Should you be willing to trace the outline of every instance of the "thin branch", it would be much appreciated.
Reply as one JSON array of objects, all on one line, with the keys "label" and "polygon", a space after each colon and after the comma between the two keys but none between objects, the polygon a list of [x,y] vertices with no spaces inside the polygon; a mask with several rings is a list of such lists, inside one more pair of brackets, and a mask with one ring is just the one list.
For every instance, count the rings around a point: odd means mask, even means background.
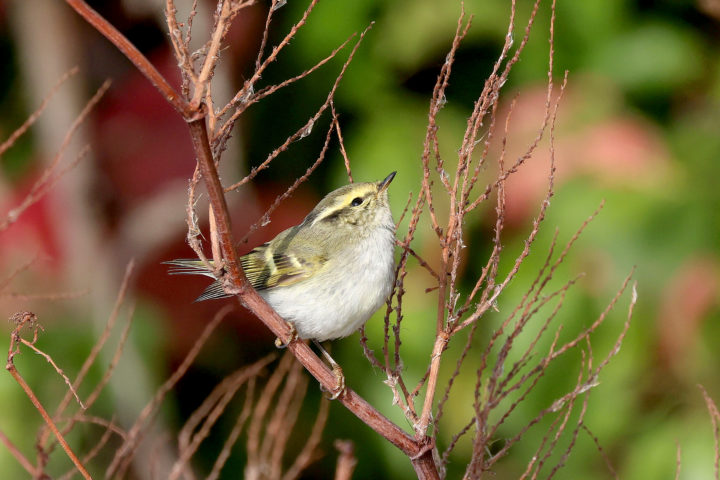
[{"label": "thin branch", "polygon": [[338,138],[340,149],[344,160],[346,171],[348,176],[349,184],[354,182],[351,171],[350,162],[345,147],[340,125],[338,115],[335,109],[334,102],[331,101],[331,110],[333,121]]},{"label": "thin branch", "polygon": [[350,480],[355,467],[357,463],[357,459],[354,453],[354,446],[352,442],[348,440],[341,440],[337,439],[334,443],[335,448],[338,450],[339,454],[336,466],[336,468],[334,480]]},{"label": "thin branch", "polygon": [[720,412],[717,406],[706,390],[702,385],[698,384],[698,387],[701,391],[705,400],[711,420],[713,431],[715,456],[714,460],[715,478],[716,480],[720,480]]},{"label": "thin branch", "polygon": [[111,24],[94,10],[83,0],[65,0],[72,8],[100,33],[104,36],[130,60],[135,66],[159,91],[174,108],[186,118],[192,118],[196,112],[190,108],[189,104],[178,94],[168,82],[139,50]]},{"label": "thin branch", "polygon": [[117,450],[111,463],[106,471],[106,477],[110,478],[117,474],[121,475],[142,439],[143,431],[150,419],[157,411],[160,404],[168,393],[184,375],[197,356],[211,334],[219,324],[233,308],[227,307],[220,310],[208,324],[182,362],[169,378],[160,386],[151,400],[144,408],[138,416],[121,447]]},{"label": "thin branch", "polygon": [[613,466],[611,461],[609,457],[605,451],[602,447],[599,440],[589,429],[586,424],[583,424],[582,427],[591,438],[597,449],[604,461],[609,471],[616,480],[619,480],[620,478]]},{"label": "thin branch", "polygon": [[275,209],[286,199],[291,196],[298,187],[307,180],[310,176],[319,166],[323,161],[327,152],[332,133],[336,126],[332,122],[329,128],[321,151],[314,163],[308,168],[304,174],[300,177],[280,195],[278,195],[274,201],[256,222],[248,228],[247,233],[241,238],[240,243],[246,243],[248,238],[259,228],[270,223],[270,216]]},{"label": "thin branch", "polygon": [[90,112],[99,101],[110,86],[110,81],[106,80],[86,104],[73,122],[67,132],[59,149],[54,158],[44,170],[41,176],[33,185],[28,194],[19,205],[9,211],[6,218],[0,221],[0,232],[6,229],[16,221],[24,211],[39,200],[65,173],[76,165],[89,151],[89,147],[84,147],[79,153],[76,159],[60,170],[58,166],[65,152],[79,127],[85,120]]},{"label": "thin branch", "polygon": [[33,339],[30,344],[34,343],[37,339],[38,331],[40,327],[34,314],[29,312],[18,313],[12,317],[16,322],[16,327],[11,334],[11,338],[6,365],[6,369],[21,387],[35,408],[40,414],[47,425],[53,433],[70,459],[77,469],[83,476],[87,480],[91,479],[89,474],[58,429],[50,416],[30,387],[19,373],[14,364],[14,357],[20,353],[19,344],[25,342],[20,333],[21,329],[26,325],[33,328]]},{"label": "thin branch", "polygon": [[[335,80],[335,81],[327,96],[325,101],[311,118],[293,134],[288,137],[282,145],[274,150],[260,165],[256,167],[245,177],[241,180],[225,188],[225,192],[229,192],[236,189],[255,178],[258,173],[268,167],[271,161],[275,159],[279,154],[287,150],[292,143],[308,135],[323,113],[330,105],[334,98],[335,93],[344,75],[367,32],[374,26],[374,21],[361,33],[360,37],[354,46]],[[337,52],[333,52],[325,61],[330,59]],[[344,43],[338,50],[346,44]],[[215,144],[219,140],[215,140]]]},{"label": "thin branch", "polygon": [[[309,436],[301,451],[296,458],[292,465],[282,477],[282,480],[296,480],[300,475],[317,457],[317,451],[328,416],[330,403],[327,399],[323,398],[320,403],[320,407]],[[340,468],[340,457],[338,460],[338,467],[336,470],[336,479]],[[341,451],[341,457],[343,456]]]},{"label": "thin branch", "polygon": [[75,66],[61,76],[42,100],[40,104],[36,110],[30,114],[23,124],[14,131],[11,134],[5,141],[0,144],[0,156],[2,156],[8,149],[14,145],[18,138],[24,134],[37,120],[42,114],[50,101],[64,83],[79,72],[79,68]]},{"label": "thin branch", "polygon": [[12,442],[5,434],[5,433],[0,430],[0,441],[7,449],[10,453],[27,472],[34,478],[38,475],[37,469],[32,464]]},{"label": "thin branch", "polygon": [[[241,386],[257,375],[274,359],[275,355],[271,354],[249,366],[240,369],[226,378],[205,398],[203,402],[187,421],[178,436],[179,450],[179,455],[168,476],[169,479],[177,479],[183,474],[188,462],[195,453],[202,442],[208,436],[211,429]],[[202,422],[197,432],[192,432]]]},{"label": "thin branch", "polygon": [[215,462],[212,471],[206,480],[217,480],[226,462],[230,455],[232,448],[236,442],[245,424],[251,413],[254,400],[255,379],[251,378],[247,387],[245,400],[241,412],[238,416],[236,421],[224,444],[222,449]]},{"label": "thin branch", "polygon": [[49,355],[36,347],[33,342],[26,340],[22,338],[18,338],[18,341],[35,352],[37,354],[43,357],[55,370],[63,379],[67,385],[69,390],[82,409],[85,411],[86,407],[80,399],[77,393],[69,379],[62,369],[57,365],[50,355]]},{"label": "thin branch", "polygon": [[[129,287],[129,281],[135,267],[135,263],[132,259],[127,265],[114,306],[103,331],[91,350],[72,384],[70,391],[73,391],[79,388],[103,347],[109,338],[117,320],[121,306],[123,303]],[[55,412],[55,418],[62,416],[69,403],[69,391],[58,406]]]}]

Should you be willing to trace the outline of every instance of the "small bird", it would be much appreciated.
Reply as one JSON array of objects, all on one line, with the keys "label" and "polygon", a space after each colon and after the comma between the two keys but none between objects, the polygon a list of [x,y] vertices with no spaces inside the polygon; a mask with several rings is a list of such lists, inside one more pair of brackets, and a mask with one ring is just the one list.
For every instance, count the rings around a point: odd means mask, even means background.
[{"label": "small bird", "polygon": [[[394,261],[395,227],[388,201],[387,188],[397,173],[393,172],[380,182],[358,183],[343,186],[325,196],[300,224],[283,231],[270,241],[257,247],[239,259],[250,283],[277,313],[292,325],[300,338],[319,342],[346,337],[358,330],[386,300],[392,291],[394,280]],[[175,274],[198,274],[216,278],[200,260],[174,260],[165,263],[175,266],[169,272]],[[216,281],[206,289],[197,301],[227,297],[221,283]],[[321,347],[334,369],[338,366]]]}]

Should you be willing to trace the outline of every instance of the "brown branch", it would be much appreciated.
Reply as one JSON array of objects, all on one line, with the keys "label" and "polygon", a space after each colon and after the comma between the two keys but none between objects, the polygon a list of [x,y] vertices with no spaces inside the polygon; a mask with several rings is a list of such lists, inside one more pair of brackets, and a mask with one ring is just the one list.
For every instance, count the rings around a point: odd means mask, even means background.
[{"label": "brown branch", "polygon": [[[265,428],[264,439],[260,455],[264,460],[264,465],[269,471],[269,478],[279,478],[282,472],[282,462],[290,435],[294,428],[307,390],[308,378],[303,372],[302,366],[293,359],[291,369],[285,379],[284,387],[278,396],[272,415]],[[307,446],[312,443],[312,439],[308,438]]]},{"label": "brown branch", "polygon": [[[135,263],[132,259],[126,267],[125,273],[118,292],[114,306],[103,331],[88,355],[76,377],[72,385],[72,390],[78,389],[82,383],[90,369],[94,363],[103,347],[109,338],[113,328],[117,320],[121,306],[124,301],[129,285],[129,281],[135,267]],[[60,403],[55,413],[56,418],[62,416],[69,403],[70,398],[68,392]]]},{"label": "brown branch", "polygon": [[[299,477],[300,473],[316,458],[317,454],[316,450],[320,442],[324,428],[326,424],[329,413],[330,402],[324,398],[321,401],[319,410],[307,441],[291,466],[283,476],[281,480],[293,480]],[[336,470],[336,479],[338,474],[340,458],[338,460],[338,467]]]},{"label": "brown branch", "polygon": [[351,171],[350,162],[345,147],[340,125],[338,115],[335,109],[334,102],[330,103],[333,120],[337,134],[340,148],[344,160],[346,171],[348,176],[349,184],[354,182]]},{"label": "brown branch", "polygon": [[196,12],[196,4],[194,1],[188,20],[187,34],[184,39],[177,21],[177,11],[175,5],[174,0],[166,0],[165,5],[165,16],[168,26],[169,35],[182,76],[181,92],[184,97],[189,96],[189,85],[191,81],[195,83],[197,79],[194,70],[192,56],[189,51],[189,43],[191,35],[192,24],[192,20]]},{"label": "brown branch", "polygon": [[352,474],[357,463],[357,459],[354,453],[354,446],[352,442],[348,440],[342,440],[338,439],[334,443],[335,448],[338,450],[339,454],[336,466],[336,468],[334,480],[351,480]]},{"label": "brown branch", "polygon": [[48,413],[37,398],[32,390],[11,362],[7,363],[6,368],[20,386],[31,401],[38,412],[40,413],[48,427],[49,427],[68,456],[82,476],[87,480],[91,480],[91,477],[60,432]]},{"label": "brown branch", "polygon": [[[240,369],[223,380],[204,400],[184,425],[178,437],[179,449],[179,456],[168,475],[168,479],[177,479],[184,473],[188,462],[197,450],[201,442],[208,436],[211,429],[241,386],[257,375],[275,358],[275,354],[269,355],[249,366]],[[197,432],[192,431],[203,421]]]},{"label": "brown branch", "polygon": [[329,128],[321,151],[314,163],[308,168],[304,174],[300,177],[280,195],[279,194],[273,202],[255,223],[251,225],[241,239],[239,243],[246,243],[249,237],[259,228],[266,225],[270,222],[270,216],[275,209],[286,199],[291,196],[298,187],[307,180],[310,176],[319,166],[323,161],[327,152],[331,138],[332,133],[335,128],[335,124],[331,123]]},{"label": "brown branch", "polygon": [[[13,316],[16,321],[16,327],[11,334],[11,338],[6,365],[6,369],[20,386],[28,397],[35,408],[40,414],[47,425],[56,437],[70,459],[77,469],[85,479],[90,480],[90,475],[58,429],[50,416],[30,387],[19,373],[14,364],[14,357],[20,353],[19,344],[32,344],[37,340],[38,330],[40,327],[37,321],[37,317],[32,312],[24,312]],[[27,343],[21,336],[20,332],[25,325],[33,327],[33,340]]]},{"label": "brown branch", "polygon": [[40,117],[54,95],[67,80],[75,75],[79,72],[79,68],[76,65],[63,75],[58,80],[41,102],[37,109],[30,114],[23,124],[14,131],[11,134],[5,141],[0,144],[0,156],[12,146],[13,146],[17,139],[25,133]]},{"label": "brown branch", "polygon": [[[362,41],[367,33],[375,23],[371,23],[361,34],[360,37],[347,58],[326,98],[325,102],[321,105],[313,116],[301,127],[296,132],[289,136],[281,146],[276,148],[260,165],[252,169],[250,173],[241,180],[225,188],[225,192],[229,192],[238,188],[251,180],[261,171],[267,168],[271,162],[281,153],[285,151],[289,148],[290,144],[308,135],[323,113],[330,105],[333,100],[337,88]],[[214,143],[219,142],[216,139]]]},{"label": "brown branch", "polygon": [[247,387],[245,400],[241,412],[238,416],[236,421],[224,444],[222,449],[215,462],[212,470],[206,480],[217,480],[226,462],[230,455],[232,448],[236,442],[245,424],[251,413],[254,400],[255,379],[251,378]]},{"label": "brown branch", "polygon": [[701,391],[705,400],[711,420],[713,429],[715,457],[714,462],[715,476],[716,480],[720,480],[720,412],[717,406],[706,390],[702,385],[698,384],[698,387]]},{"label": "brown branch", "polygon": [[196,113],[190,106],[187,101],[178,94],[169,83],[137,48],[110,23],[93,9],[84,0],[65,0],[75,11],[122,52],[165,98],[185,118],[193,118]]},{"label": "brown branch", "polygon": [[601,445],[598,438],[591,432],[587,425],[583,424],[582,427],[591,438],[597,449],[604,461],[609,471],[616,480],[621,479],[613,467],[609,457]]},{"label": "brown branch", "polygon": [[282,381],[287,375],[291,368],[293,363],[292,356],[286,353],[281,359],[259,396],[257,405],[251,419],[248,429],[246,445],[247,455],[247,464],[245,470],[246,476],[251,477],[256,476],[256,472],[263,468],[264,461],[260,454],[262,440],[261,438],[265,416],[272,406],[272,400],[276,392],[280,387]]},{"label": "brown branch", "polygon": [[5,433],[0,430],[0,441],[7,449],[10,453],[27,472],[34,478],[38,476],[37,468],[33,465],[12,442],[5,434]]},{"label": "brown branch", "polygon": [[[297,32],[306,22],[310,14],[319,0],[312,0],[304,12],[300,20],[295,24],[278,45],[274,47],[272,52],[262,63],[258,63],[263,53],[265,38],[263,41],[252,77],[245,83],[243,87],[219,114],[219,116],[224,114],[230,106],[235,106],[245,98],[248,98],[248,94],[254,90],[254,85],[261,77],[265,69],[276,60],[278,55],[290,42]],[[266,33],[274,10],[271,9],[266,20]]]},{"label": "brown branch", "polygon": [[75,133],[88,116],[89,112],[93,109],[110,86],[110,81],[106,80],[86,104],[70,126],[57,153],[48,166],[42,173],[40,177],[33,185],[28,194],[19,205],[9,211],[6,218],[0,221],[0,231],[5,230],[16,221],[24,211],[39,200],[65,173],[76,165],[89,151],[89,147],[84,147],[79,153],[76,159],[63,168],[58,170],[59,164]]},{"label": "brown branch", "polygon": [[37,354],[43,357],[55,370],[63,379],[68,387],[69,391],[84,411],[86,407],[80,399],[76,391],[68,377],[60,367],[54,361],[51,356],[36,347],[33,342],[26,340],[22,338],[18,338],[18,341],[35,352]]},{"label": "brown branch", "polygon": [[210,335],[230,311],[230,306],[220,310],[207,325],[191,349],[178,367],[168,379],[159,388],[149,403],[145,406],[128,432],[126,440],[116,452],[112,461],[106,471],[106,477],[121,476],[128,465],[143,436],[143,431],[152,416],[156,413],[159,406],[167,394],[185,374],[197,356]]},{"label": "brown branch", "polygon": [[192,111],[199,111],[199,107],[202,100],[205,96],[205,89],[209,87],[208,83],[219,58],[219,53],[221,44],[229,28],[232,13],[231,8],[232,2],[229,0],[220,0],[218,3],[214,27],[212,31],[212,36],[202,67],[195,83],[195,90],[189,106]]},{"label": "brown branch", "polygon": [[448,181],[439,152],[436,118],[439,111],[446,103],[445,94],[456,52],[461,42],[468,32],[472,22],[472,16],[463,26],[465,14],[464,5],[459,17],[453,42],[434,87],[428,115],[428,125],[425,138],[422,157],[423,173],[423,189],[433,228],[437,235],[442,249],[442,266],[438,275],[439,280],[438,284],[435,340],[430,360],[429,372],[423,405],[419,419],[413,426],[416,440],[420,441],[427,436],[440,367],[441,355],[447,346],[450,336],[444,328],[448,289],[446,275],[449,256],[448,243],[452,240],[458,220],[453,214],[448,221],[447,233],[443,235],[434,211],[433,199],[429,177],[430,173],[429,160],[431,148],[434,152],[436,160],[436,170],[450,197],[449,212],[455,212],[455,198]]}]

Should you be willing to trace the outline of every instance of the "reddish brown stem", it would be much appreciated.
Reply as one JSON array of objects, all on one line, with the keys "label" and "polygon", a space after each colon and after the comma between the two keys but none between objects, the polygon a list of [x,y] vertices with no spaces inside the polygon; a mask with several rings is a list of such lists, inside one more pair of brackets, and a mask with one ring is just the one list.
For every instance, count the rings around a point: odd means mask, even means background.
[{"label": "reddish brown stem", "polygon": [[93,9],[84,0],[65,0],[75,11],[122,52],[138,69],[165,97],[170,104],[187,119],[195,113],[185,99],[178,94],[175,90],[140,51],[110,23]]},{"label": "reddish brown stem", "polygon": [[[247,281],[238,260],[237,254],[233,245],[230,219],[226,201],[211,152],[205,117],[200,117],[188,122],[191,138],[201,174],[205,182],[213,212],[219,241],[225,265],[225,269],[233,285],[239,289],[239,293],[247,289]],[[204,110],[205,106],[201,106],[200,111]]]},{"label": "reddish brown stem", "polygon": [[10,453],[27,472],[35,478],[38,476],[36,469],[30,462],[0,429],[0,442],[7,448]]},{"label": "reddish brown stem", "polygon": [[50,416],[39,401],[32,390],[19,373],[13,364],[9,362],[6,365],[6,369],[18,383],[41,415],[48,426],[53,432],[68,456],[85,479],[91,480],[91,477],[78,458],[74,453],[50,417]]}]

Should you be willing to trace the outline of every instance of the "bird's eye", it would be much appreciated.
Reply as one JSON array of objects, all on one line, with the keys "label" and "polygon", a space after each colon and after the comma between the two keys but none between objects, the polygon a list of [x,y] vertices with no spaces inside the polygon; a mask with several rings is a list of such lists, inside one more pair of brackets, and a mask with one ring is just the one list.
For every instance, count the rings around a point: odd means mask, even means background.
[{"label": "bird's eye", "polygon": [[353,199],[351,203],[351,206],[358,206],[362,204],[363,203],[363,199],[361,197],[357,197]]}]

